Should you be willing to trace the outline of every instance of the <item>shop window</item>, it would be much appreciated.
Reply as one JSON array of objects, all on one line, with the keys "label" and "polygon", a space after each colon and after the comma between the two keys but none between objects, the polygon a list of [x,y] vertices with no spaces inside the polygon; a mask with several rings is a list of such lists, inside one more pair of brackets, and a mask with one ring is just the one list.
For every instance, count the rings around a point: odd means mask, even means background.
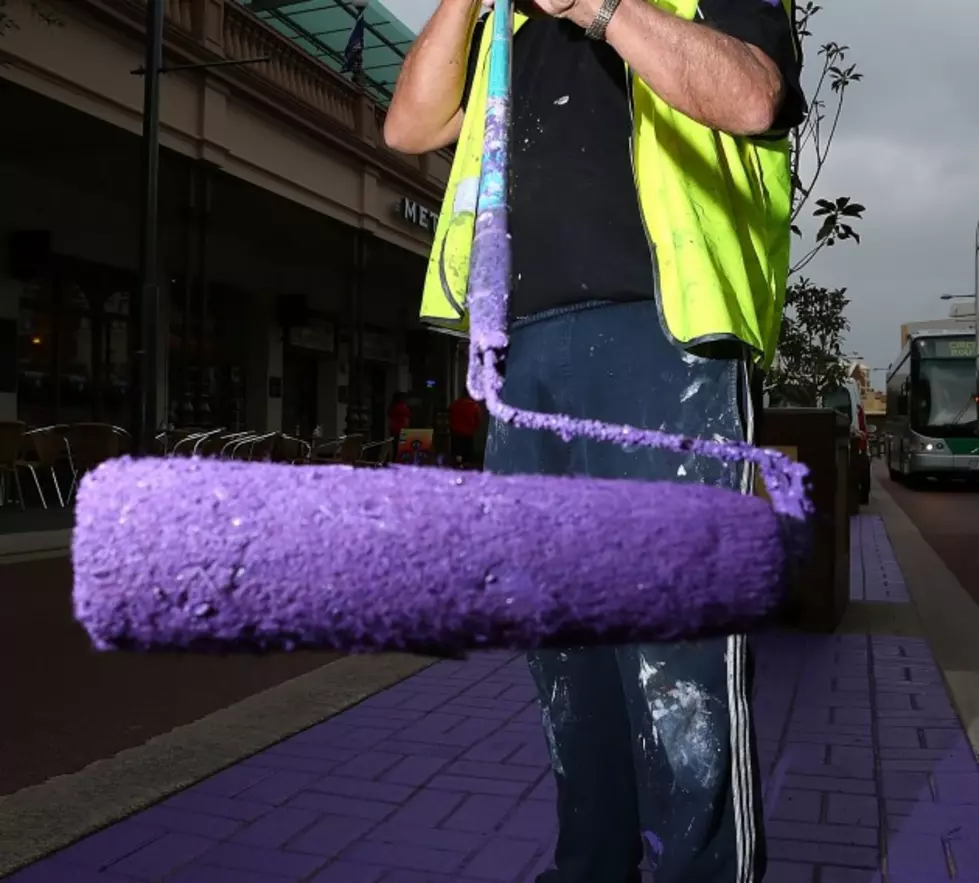
[{"label": "shop window", "polygon": [[20,302],[18,344],[18,416],[30,425],[98,421],[130,428],[130,302],[135,283],[133,274],[76,260],[59,259],[52,279],[25,285]]},{"label": "shop window", "polygon": [[21,295],[18,323],[17,374],[18,417],[31,425],[41,425],[53,421],[55,408],[56,344],[55,321],[50,285],[41,280],[24,284]]}]

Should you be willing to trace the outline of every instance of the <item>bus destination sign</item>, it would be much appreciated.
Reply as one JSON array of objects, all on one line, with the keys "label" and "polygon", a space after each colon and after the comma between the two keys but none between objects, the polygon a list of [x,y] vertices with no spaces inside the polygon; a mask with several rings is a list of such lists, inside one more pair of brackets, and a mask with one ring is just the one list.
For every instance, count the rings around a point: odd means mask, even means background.
[{"label": "bus destination sign", "polygon": [[975,359],[977,352],[976,341],[974,337],[953,338],[949,337],[933,337],[929,338],[923,338],[918,341],[920,359],[951,359],[964,358]]}]

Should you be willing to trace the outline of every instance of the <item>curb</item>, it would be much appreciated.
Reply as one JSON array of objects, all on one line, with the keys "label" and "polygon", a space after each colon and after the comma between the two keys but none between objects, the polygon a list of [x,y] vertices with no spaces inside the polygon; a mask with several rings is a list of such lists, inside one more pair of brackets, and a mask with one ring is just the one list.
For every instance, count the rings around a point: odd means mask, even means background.
[{"label": "curb", "polygon": [[909,593],[935,660],[942,673],[948,693],[961,721],[974,753],[979,759],[979,614],[979,608],[938,554],[925,539],[911,519],[875,478],[873,493]]},{"label": "curb", "polygon": [[72,535],[72,529],[62,529],[47,531],[32,531],[0,535],[0,566],[69,555]]},{"label": "curb", "polygon": [[77,773],[59,776],[0,798],[0,878],[164,799],[345,710],[433,664],[433,658],[396,654],[369,656],[344,657],[270,689],[106,759],[96,761]]}]

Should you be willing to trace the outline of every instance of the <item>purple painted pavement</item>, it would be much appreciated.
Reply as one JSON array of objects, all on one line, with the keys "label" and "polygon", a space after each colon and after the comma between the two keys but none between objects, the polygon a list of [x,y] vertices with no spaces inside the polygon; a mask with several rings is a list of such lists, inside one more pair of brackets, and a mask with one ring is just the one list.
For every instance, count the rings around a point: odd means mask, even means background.
[{"label": "purple painted pavement", "polygon": [[908,603],[910,598],[881,517],[873,515],[851,516],[851,544],[850,577],[851,600],[858,601]]},{"label": "purple painted pavement", "polygon": [[[441,662],[339,715],[10,877],[11,883],[74,883],[140,881],[228,883],[525,883],[548,866],[556,828],[552,785],[530,679],[523,658],[494,652],[463,662]],[[765,792],[770,861],[767,883],[979,883],[979,770],[943,687],[942,679],[924,640],[857,635],[813,636],[777,633],[757,637],[755,713]],[[904,586],[878,519],[854,519],[854,558],[859,557],[864,597],[897,599]]]}]

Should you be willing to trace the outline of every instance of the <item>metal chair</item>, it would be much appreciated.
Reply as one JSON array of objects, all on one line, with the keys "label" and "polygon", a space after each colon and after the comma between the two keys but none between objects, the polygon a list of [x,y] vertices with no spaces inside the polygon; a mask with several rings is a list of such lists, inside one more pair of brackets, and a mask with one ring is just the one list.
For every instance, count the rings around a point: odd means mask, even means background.
[{"label": "metal chair", "polygon": [[273,451],[271,459],[275,462],[297,464],[307,464],[310,460],[312,448],[309,443],[297,437],[285,435],[280,435]]},{"label": "metal chair", "polygon": [[171,435],[180,435],[175,440],[169,450],[168,456],[189,456],[193,455],[196,444],[202,439],[221,430],[185,429],[177,431]]},{"label": "metal chair", "polygon": [[347,465],[356,465],[361,458],[362,453],[364,449],[364,437],[360,435],[348,435],[343,440],[339,447],[337,458],[337,462]]},{"label": "metal chair", "polygon": [[309,463],[331,463],[336,462],[341,445],[346,437],[342,436],[337,438],[319,442],[312,446],[309,458]]},{"label": "metal chair", "polygon": [[279,434],[278,432],[270,432],[257,435],[251,435],[236,443],[231,452],[232,459],[244,461],[265,460],[269,459],[273,450]]},{"label": "metal chair", "polygon": [[392,458],[394,438],[389,438],[382,441],[371,443],[363,446],[359,459],[356,465],[376,468],[385,466]]},{"label": "metal chair", "polygon": [[64,426],[61,430],[68,449],[69,464],[72,470],[72,482],[65,501],[70,502],[82,476],[89,471],[104,462],[120,455],[121,438],[112,425],[97,423],[78,423]]},{"label": "metal chair", "polygon": [[68,501],[62,491],[57,473],[57,465],[63,461],[67,462],[74,477],[75,471],[68,441],[62,433],[63,426],[48,426],[34,429],[25,433],[25,438],[31,441],[36,457],[36,461],[25,461],[24,465],[30,470],[41,502],[44,509],[49,507],[41,485],[38,470],[43,469],[49,470],[59,504],[63,509]]},{"label": "metal chair", "polygon": [[26,507],[18,470],[27,463],[21,459],[21,449],[26,428],[25,424],[20,421],[5,421],[0,423],[0,505],[6,505],[6,479],[9,474],[13,477],[21,508],[23,511]]},{"label": "metal chair", "polygon": [[238,456],[238,452],[243,449],[260,435],[251,431],[248,431],[230,439],[222,448],[219,457],[229,459],[244,459]]}]

